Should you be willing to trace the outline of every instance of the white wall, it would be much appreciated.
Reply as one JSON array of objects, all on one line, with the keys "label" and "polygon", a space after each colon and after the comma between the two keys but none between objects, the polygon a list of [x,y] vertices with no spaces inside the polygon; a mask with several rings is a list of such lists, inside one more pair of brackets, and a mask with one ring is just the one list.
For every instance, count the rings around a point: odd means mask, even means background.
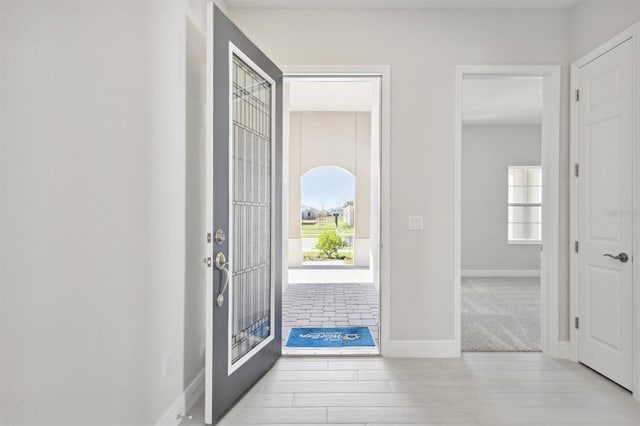
[{"label": "white wall", "polygon": [[[202,123],[203,2],[198,0],[160,1],[0,1],[0,407],[0,424],[153,424],[193,378],[202,363],[201,307],[199,229],[201,196],[192,183],[200,181],[202,133],[194,129]],[[375,11],[235,10],[231,12],[242,28],[280,64],[390,64],[392,68],[392,275],[391,338],[420,342],[453,339],[453,130],[454,66],[460,64],[566,64],[639,19],[637,1],[607,3],[580,5],[569,11],[379,10]],[[561,155],[561,176],[568,176],[567,99],[565,95]],[[425,214],[425,232],[406,232],[407,214]],[[560,290],[563,303],[567,301],[566,258],[562,258]],[[167,378],[160,380],[163,353],[171,353]],[[568,311],[563,304],[561,336],[568,336]],[[566,229],[568,208],[565,201],[561,215]],[[561,252],[568,253],[568,240],[563,233]],[[561,187],[561,200],[567,200],[568,184]],[[563,83],[567,93],[566,66]]]},{"label": "white wall", "polygon": [[[280,65],[313,65],[358,64],[391,65],[391,241],[387,253],[391,258],[391,339],[408,341],[424,355],[444,342],[450,349],[454,335],[454,283],[453,251],[455,66],[467,64],[566,64],[568,59],[568,10],[301,10],[231,9],[232,17],[251,39]],[[567,97],[563,98],[561,175],[568,176],[568,149],[567,134],[568,102]],[[409,232],[407,216],[411,214],[424,214],[425,228],[423,232]],[[560,286],[567,287],[567,276],[562,274]],[[562,84],[568,88],[566,67]],[[565,317],[563,326],[568,332],[568,321]],[[567,209],[564,205],[563,217],[567,217]]]},{"label": "white wall", "polygon": [[[205,363],[205,315],[206,273],[202,260],[206,251],[205,233],[207,232],[206,201],[206,159],[205,155],[206,103],[206,28],[204,1],[195,0],[188,3],[188,14],[185,19],[186,41],[186,95],[186,136],[185,213],[186,217],[185,230],[185,275],[184,296],[185,300],[184,321],[183,365],[176,368],[183,368],[183,388],[189,384],[203,368]],[[174,387],[171,392],[175,394],[180,388]]]},{"label": "white wall", "polygon": [[[200,196],[184,188],[195,179],[200,162],[193,152],[203,145],[203,133],[185,125],[202,126],[204,46],[203,1],[92,1],[68,0],[52,2],[8,1],[0,2],[0,130],[0,348],[0,424],[154,424],[203,367],[203,323],[201,286],[196,244],[198,215],[186,202],[198,202]],[[166,379],[162,379],[162,355],[171,354]]]},{"label": "white wall", "polygon": [[[149,133],[148,118],[139,112],[148,110],[145,55],[146,4],[83,3],[75,2],[1,2],[0,43],[2,74],[0,81],[2,163],[1,172],[2,241],[0,258],[2,275],[1,319],[0,412],[2,424],[60,424],[145,422],[144,398],[146,354],[145,286],[147,281],[148,217]],[[112,31],[117,22],[120,31]]]},{"label": "white wall", "polygon": [[587,0],[579,3],[571,9],[570,18],[570,28],[571,62],[575,61],[593,49],[597,47],[640,20],[640,0]]},{"label": "white wall", "polygon": [[539,246],[508,244],[507,225],[508,216],[507,205],[507,171],[509,166],[541,165],[541,126],[532,125],[490,126],[470,126],[464,125],[462,131],[461,236],[462,270],[536,270],[540,269]]},{"label": "white wall", "polygon": [[[147,103],[148,124],[150,133],[148,154],[149,176],[146,191],[149,200],[148,227],[148,248],[146,292],[147,350],[146,358],[147,380],[147,421],[155,423],[188,385],[204,366],[204,299],[205,271],[203,261],[206,239],[204,186],[205,166],[204,159],[206,46],[205,1],[164,1],[150,0],[148,8],[148,38],[146,63],[148,88]],[[168,355],[167,375],[163,378],[164,358]]]}]

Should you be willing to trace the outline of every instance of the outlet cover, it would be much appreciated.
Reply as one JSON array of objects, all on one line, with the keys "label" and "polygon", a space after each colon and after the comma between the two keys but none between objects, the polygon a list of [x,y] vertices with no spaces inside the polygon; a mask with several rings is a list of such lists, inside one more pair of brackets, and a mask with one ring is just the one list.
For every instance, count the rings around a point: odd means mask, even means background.
[{"label": "outlet cover", "polygon": [[423,216],[409,216],[409,230],[422,230],[424,229],[423,222]]}]

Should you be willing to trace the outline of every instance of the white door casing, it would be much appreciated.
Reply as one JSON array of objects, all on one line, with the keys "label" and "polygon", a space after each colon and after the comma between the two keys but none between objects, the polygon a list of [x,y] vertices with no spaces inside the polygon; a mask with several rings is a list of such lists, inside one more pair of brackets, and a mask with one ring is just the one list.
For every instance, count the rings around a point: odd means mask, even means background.
[{"label": "white door casing", "polygon": [[[578,244],[577,265],[578,301],[577,315],[579,319],[578,360],[630,390],[633,384],[633,280],[632,266],[633,230],[633,119],[633,43],[628,40],[578,69],[579,98],[577,108],[577,160],[579,167],[577,182],[577,240]],[[609,254],[615,256],[623,252],[630,257],[627,263],[604,255]]]},{"label": "white door casing", "polygon": [[566,342],[561,342],[559,335],[560,324],[559,311],[559,276],[560,216],[559,212],[560,182],[559,162],[560,130],[561,69],[559,65],[461,65],[456,68],[455,154],[455,191],[454,264],[454,313],[455,329],[454,356],[461,356],[461,184],[463,79],[476,76],[498,78],[543,77],[542,153],[543,185],[543,220],[542,239],[544,248],[541,252],[541,339],[543,353],[552,357],[567,358]]},{"label": "white door casing", "polygon": [[[391,196],[390,177],[391,139],[391,66],[385,65],[282,65],[285,78],[290,80],[298,77],[305,78],[355,78],[360,77],[380,79],[379,120],[380,135],[379,146],[380,155],[379,198],[378,202],[379,214],[379,245],[378,260],[372,263],[379,265],[378,276],[380,295],[380,350],[382,356],[393,357],[437,356],[441,356],[442,350],[438,347],[433,349],[427,348],[420,342],[416,343],[391,339],[390,325],[391,321],[390,307],[391,303],[390,285],[391,281],[390,264],[390,237],[391,233],[390,216],[390,200]],[[289,266],[288,253],[283,253],[283,271]],[[287,227],[284,227],[283,241],[288,241]],[[447,356],[454,356],[451,350],[445,352]]]}]

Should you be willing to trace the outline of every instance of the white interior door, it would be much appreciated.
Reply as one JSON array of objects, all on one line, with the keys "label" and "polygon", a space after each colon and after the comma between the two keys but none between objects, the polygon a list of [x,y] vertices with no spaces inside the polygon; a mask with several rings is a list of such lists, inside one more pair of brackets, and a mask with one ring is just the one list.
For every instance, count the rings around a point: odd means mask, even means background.
[{"label": "white interior door", "polygon": [[578,360],[628,389],[632,387],[632,139],[632,41],[627,41],[579,69],[578,144],[579,173],[578,182],[578,289],[579,293],[578,312],[579,319]]}]

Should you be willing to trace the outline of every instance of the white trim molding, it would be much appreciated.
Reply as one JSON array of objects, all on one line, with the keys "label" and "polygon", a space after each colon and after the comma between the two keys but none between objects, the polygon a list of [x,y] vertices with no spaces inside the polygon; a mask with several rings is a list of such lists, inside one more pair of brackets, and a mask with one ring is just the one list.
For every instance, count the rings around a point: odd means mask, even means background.
[{"label": "white trim molding", "polygon": [[[391,326],[390,263],[390,193],[391,115],[391,67],[387,65],[350,65],[346,66],[305,65],[301,66],[281,66],[285,78],[303,77],[307,78],[316,76],[320,78],[333,77],[343,77],[351,79],[357,77],[380,77],[381,83],[380,140],[380,248],[379,252],[380,282],[380,329],[381,335],[380,348],[382,356],[416,356],[412,348],[408,347],[409,352],[399,352],[386,349],[391,346],[390,333]],[[288,235],[284,235],[284,241],[287,241]]]},{"label": "white trim molding", "polygon": [[[213,1],[208,1],[206,7],[206,95],[206,118],[205,141],[206,177],[205,212],[207,231],[213,235],[213,153],[214,149],[213,138],[214,90],[213,67],[214,25],[214,5]],[[213,396],[213,320],[214,300],[212,281],[213,277],[212,268],[206,268],[205,277],[206,277],[205,288],[205,392],[207,396]],[[212,397],[205,397],[205,424],[213,423],[212,412]],[[206,244],[206,257],[213,258],[213,244]]]},{"label": "white trim molding", "polygon": [[557,349],[556,358],[563,359],[571,359],[572,355],[572,349],[571,342],[569,341],[560,341],[557,346]]},{"label": "white trim molding", "polygon": [[455,340],[388,340],[385,345],[384,356],[389,357],[418,358],[452,358],[459,357],[459,352],[457,344]]},{"label": "white trim molding", "polygon": [[[579,69],[594,60],[628,40],[632,40],[633,46],[633,120],[634,125],[633,134],[633,180],[634,184],[633,191],[633,241],[632,260],[634,252],[640,247],[640,183],[640,149],[640,23],[637,23],[585,55],[571,65],[571,94],[575,94],[579,87]],[[633,397],[640,402],[640,325],[640,270],[640,262],[636,261],[633,264],[633,331],[633,383],[632,387]],[[576,318],[578,311],[578,266],[577,257],[572,249],[570,257],[570,318]],[[575,178],[570,178],[570,241],[578,241],[578,226],[577,215],[578,211],[577,182]],[[578,110],[576,101],[572,99],[570,117],[571,121],[570,164],[577,164],[578,148]],[[574,327],[570,327],[570,351],[572,360],[578,362],[578,333]]]},{"label": "white trim molding", "polygon": [[455,341],[459,353],[461,345],[461,233],[461,176],[463,79],[469,77],[519,77],[523,76],[542,77],[544,90],[542,132],[543,203],[543,250],[541,254],[541,328],[543,353],[553,357],[558,357],[559,333],[559,219],[559,191],[560,185],[559,166],[561,77],[561,65],[483,65],[471,66],[457,66],[456,71],[456,88],[454,177],[455,181],[454,212],[454,301]]},{"label": "white trim molding", "polygon": [[462,270],[462,277],[528,277],[541,277],[541,272],[539,269],[535,270],[517,270],[495,269],[490,270]]},{"label": "white trim molding", "polygon": [[177,417],[180,415],[186,415],[199,399],[205,390],[205,369],[203,368],[196,376],[179,397],[175,401],[156,424],[156,426],[176,426],[180,424],[182,420]]}]

